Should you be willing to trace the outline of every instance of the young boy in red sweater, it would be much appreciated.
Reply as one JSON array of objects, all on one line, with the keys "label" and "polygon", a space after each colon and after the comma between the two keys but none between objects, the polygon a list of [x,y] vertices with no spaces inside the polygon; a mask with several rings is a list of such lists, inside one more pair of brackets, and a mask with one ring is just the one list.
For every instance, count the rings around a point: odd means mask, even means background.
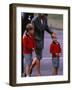
[{"label": "young boy in red sweater", "polygon": [[24,59],[25,63],[24,61],[25,69],[25,73],[28,78],[30,75],[30,67],[32,63],[32,59],[33,61],[32,57],[32,53],[34,50],[36,46],[34,36],[34,26],[30,23],[28,24],[27,24],[26,28],[26,32],[24,36],[23,37],[23,49]]},{"label": "young boy in red sweater", "polygon": [[53,37],[52,38],[52,42],[50,46],[50,52],[52,55],[52,64],[53,66],[52,71],[53,75],[58,75],[59,64],[59,60],[61,51],[61,47],[58,41],[57,42],[57,37],[55,36]]}]

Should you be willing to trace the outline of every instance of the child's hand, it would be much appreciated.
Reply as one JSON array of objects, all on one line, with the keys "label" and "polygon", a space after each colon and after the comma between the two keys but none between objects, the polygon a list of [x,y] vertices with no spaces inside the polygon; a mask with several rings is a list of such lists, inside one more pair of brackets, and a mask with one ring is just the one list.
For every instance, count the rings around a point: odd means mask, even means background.
[{"label": "child's hand", "polygon": [[32,48],[33,51],[36,49]]},{"label": "child's hand", "polygon": [[56,53],[56,56],[60,56],[60,54],[58,53]]}]

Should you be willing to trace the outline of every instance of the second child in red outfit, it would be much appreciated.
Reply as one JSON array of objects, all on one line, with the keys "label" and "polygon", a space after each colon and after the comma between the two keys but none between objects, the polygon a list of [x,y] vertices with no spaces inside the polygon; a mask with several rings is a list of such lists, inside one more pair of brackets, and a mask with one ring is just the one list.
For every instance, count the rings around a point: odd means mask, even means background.
[{"label": "second child in red outfit", "polygon": [[55,36],[53,37],[52,38],[52,42],[50,46],[50,52],[52,55],[52,61],[53,69],[52,73],[53,71],[53,75],[57,75],[58,74],[59,62],[60,55],[61,51],[61,47],[59,42],[57,41],[57,37]]}]

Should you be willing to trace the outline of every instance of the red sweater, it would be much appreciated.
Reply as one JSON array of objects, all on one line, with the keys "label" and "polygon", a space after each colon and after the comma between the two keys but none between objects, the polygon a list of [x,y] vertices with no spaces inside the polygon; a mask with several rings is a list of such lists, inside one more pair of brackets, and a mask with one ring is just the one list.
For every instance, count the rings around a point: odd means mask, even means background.
[{"label": "red sweater", "polygon": [[59,42],[54,43],[56,42],[52,42],[50,46],[50,53],[52,53],[52,57],[57,57],[56,53],[59,53],[57,54],[61,53],[61,48]]},{"label": "red sweater", "polygon": [[35,50],[36,46],[35,41],[33,36],[26,35],[24,36],[22,42],[23,40],[23,54],[31,54],[34,48]]}]

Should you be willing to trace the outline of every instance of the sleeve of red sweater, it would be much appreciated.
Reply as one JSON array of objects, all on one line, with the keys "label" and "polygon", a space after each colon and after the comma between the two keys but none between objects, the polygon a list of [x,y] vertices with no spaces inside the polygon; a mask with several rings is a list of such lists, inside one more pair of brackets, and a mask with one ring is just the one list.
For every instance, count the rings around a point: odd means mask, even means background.
[{"label": "sleeve of red sweater", "polygon": [[53,53],[53,45],[51,43],[50,48],[50,53]]},{"label": "sleeve of red sweater", "polygon": [[53,44],[53,42],[50,46],[50,53],[55,54]]},{"label": "sleeve of red sweater", "polygon": [[59,53],[61,53],[61,47],[59,43]]},{"label": "sleeve of red sweater", "polygon": [[23,39],[23,47],[30,50],[32,49],[28,43],[28,41],[26,37],[24,38]]}]

